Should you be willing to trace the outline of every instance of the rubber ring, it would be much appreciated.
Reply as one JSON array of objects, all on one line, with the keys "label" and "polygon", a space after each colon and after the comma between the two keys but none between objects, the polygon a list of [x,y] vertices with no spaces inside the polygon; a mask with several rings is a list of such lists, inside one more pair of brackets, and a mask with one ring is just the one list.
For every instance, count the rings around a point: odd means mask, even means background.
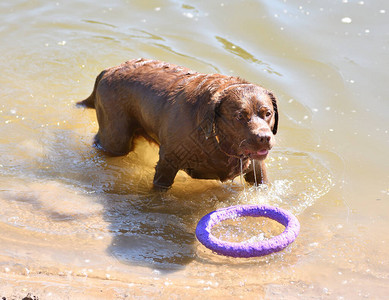
[{"label": "rubber ring", "polygon": [[[238,205],[217,210],[210,213],[201,218],[196,227],[196,238],[206,247],[220,255],[235,257],[257,257],[266,255],[283,250],[286,247],[293,242],[299,233],[300,227],[299,222],[295,216],[286,210],[267,205]],[[222,221],[227,219],[231,219],[244,216],[259,217],[266,217],[276,221],[285,226],[285,230],[279,235],[267,240],[251,243],[243,242],[239,243],[222,241],[211,234],[212,227]]]}]

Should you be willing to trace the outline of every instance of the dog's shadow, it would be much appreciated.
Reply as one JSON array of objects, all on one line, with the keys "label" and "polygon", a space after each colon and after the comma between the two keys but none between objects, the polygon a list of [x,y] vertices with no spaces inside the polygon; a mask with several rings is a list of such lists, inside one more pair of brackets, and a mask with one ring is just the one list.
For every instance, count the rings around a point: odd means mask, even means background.
[{"label": "dog's shadow", "polygon": [[138,195],[131,195],[116,197],[111,195],[105,205],[105,219],[109,224],[109,230],[113,237],[111,244],[107,250],[112,255],[123,263],[133,264],[150,267],[156,269],[170,271],[179,269],[192,261],[194,256],[193,245],[195,241],[195,236],[187,227],[183,222],[183,215],[179,216],[179,212],[174,212],[166,208],[164,202],[165,195],[152,194]]},{"label": "dog's shadow", "polygon": [[[197,258],[197,248],[200,244],[196,241],[195,232],[196,226],[201,217],[214,210],[228,199],[234,192],[219,182],[211,180],[194,180],[180,172],[176,178],[172,189],[164,193],[152,191],[152,185],[155,164],[158,158],[158,147],[149,145],[145,142],[138,145],[134,152],[122,157],[110,157],[95,148],[91,148],[88,139],[83,142],[77,142],[73,136],[63,135],[56,135],[56,139],[63,138],[54,145],[52,160],[56,162],[54,174],[61,174],[62,180],[68,183],[76,185],[87,193],[93,195],[94,201],[100,202],[103,207],[103,219],[108,225],[107,229],[112,240],[107,249],[108,253],[122,263],[126,264],[152,268],[164,272],[173,272],[183,268]],[[67,143],[68,147],[63,147],[63,140]],[[46,174],[52,179],[52,173]],[[73,145],[68,141],[74,141]]]},{"label": "dog's shadow", "polygon": [[147,184],[143,189],[127,191],[129,193],[122,195],[106,195],[104,202],[105,212],[104,218],[109,224],[109,230],[113,237],[111,244],[107,250],[110,254],[123,263],[134,265],[145,266],[165,272],[173,272],[183,268],[196,258],[196,246],[195,227],[201,216],[215,209],[221,195],[217,196],[217,190],[221,193],[221,187],[211,191],[184,191],[179,188],[165,193],[159,193],[151,191],[151,184]]},{"label": "dog's shadow", "polygon": [[[172,189],[164,193],[152,191],[152,184],[154,169],[150,163],[143,165],[144,161],[137,153],[122,157],[108,157],[94,149],[90,154],[88,166],[100,161],[93,167],[88,167],[89,178],[92,182],[85,182],[85,186],[93,189],[100,184],[100,190],[94,192],[104,208],[104,219],[109,225],[109,232],[113,239],[107,250],[109,254],[124,264],[143,266],[165,272],[173,272],[183,268],[196,258],[196,247],[200,244],[196,243],[195,230],[197,223],[202,216],[214,210],[230,191],[217,181],[194,180],[182,174],[177,177]],[[88,180],[87,176],[82,180]]]}]

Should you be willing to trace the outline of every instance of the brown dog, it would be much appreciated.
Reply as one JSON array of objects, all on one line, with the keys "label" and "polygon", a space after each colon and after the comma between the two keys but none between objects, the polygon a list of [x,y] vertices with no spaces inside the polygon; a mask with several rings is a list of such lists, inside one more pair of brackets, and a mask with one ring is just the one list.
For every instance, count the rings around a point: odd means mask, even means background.
[{"label": "brown dog", "polygon": [[167,189],[172,185],[177,172],[184,169],[192,178],[225,180],[232,179],[243,172],[247,181],[254,184],[256,178],[259,183],[266,183],[267,179],[264,161],[273,145],[278,123],[277,100],[271,92],[259,86],[238,78],[217,74],[201,74],[186,68],[155,60],[138,59],[126,62],[118,66],[104,70],[97,78],[91,96],[77,104],[86,107],[95,108],[99,125],[99,130],[95,138],[95,144],[114,156],[125,155],[134,149],[134,140],[141,136],[160,145],[159,156],[153,183],[157,189]]}]

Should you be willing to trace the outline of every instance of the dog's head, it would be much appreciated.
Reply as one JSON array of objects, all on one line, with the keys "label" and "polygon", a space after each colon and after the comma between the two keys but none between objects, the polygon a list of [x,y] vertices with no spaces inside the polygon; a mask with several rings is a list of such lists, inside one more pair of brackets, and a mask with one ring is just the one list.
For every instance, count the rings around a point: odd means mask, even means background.
[{"label": "dog's head", "polygon": [[263,88],[253,84],[234,84],[224,89],[216,95],[217,99],[211,105],[209,113],[207,117],[209,121],[210,126],[206,131],[209,136],[216,135],[221,139],[221,144],[225,149],[226,152],[231,153],[231,151],[237,156],[261,160],[265,159],[269,151],[274,145],[274,136],[277,132],[278,126],[278,115],[277,100],[273,93]]}]

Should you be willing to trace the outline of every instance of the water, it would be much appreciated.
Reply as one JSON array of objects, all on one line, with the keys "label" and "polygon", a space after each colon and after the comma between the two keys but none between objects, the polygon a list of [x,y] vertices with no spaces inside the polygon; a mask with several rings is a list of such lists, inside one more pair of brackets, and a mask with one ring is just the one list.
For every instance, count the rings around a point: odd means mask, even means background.
[{"label": "water", "polygon": [[[388,293],[389,158],[387,67],[389,63],[388,5],[386,1],[295,1],[111,1],[107,3],[92,1],[36,1],[1,1],[0,60],[0,204],[0,297],[25,296],[29,292],[41,299],[132,298],[204,298],[335,299],[386,298]],[[90,94],[97,74],[103,69],[137,57],[154,58],[189,67],[199,72],[218,72],[239,76],[273,90],[279,99],[280,125],[276,145],[267,161],[270,186],[255,188],[241,185],[238,178],[231,182],[192,180],[183,173],[179,174],[171,191],[161,197],[150,192],[158,148],[141,142],[136,152],[124,157],[108,158],[90,145],[98,128],[94,111],[75,108],[75,103]],[[288,209],[298,217],[302,230],[295,242],[283,251],[263,258],[235,259],[215,255],[197,242],[194,233],[198,219],[212,210],[232,205],[266,203]],[[270,222],[249,219],[234,223],[227,223],[216,230],[227,239],[259,239],[278,232],[279,228]]]}]

